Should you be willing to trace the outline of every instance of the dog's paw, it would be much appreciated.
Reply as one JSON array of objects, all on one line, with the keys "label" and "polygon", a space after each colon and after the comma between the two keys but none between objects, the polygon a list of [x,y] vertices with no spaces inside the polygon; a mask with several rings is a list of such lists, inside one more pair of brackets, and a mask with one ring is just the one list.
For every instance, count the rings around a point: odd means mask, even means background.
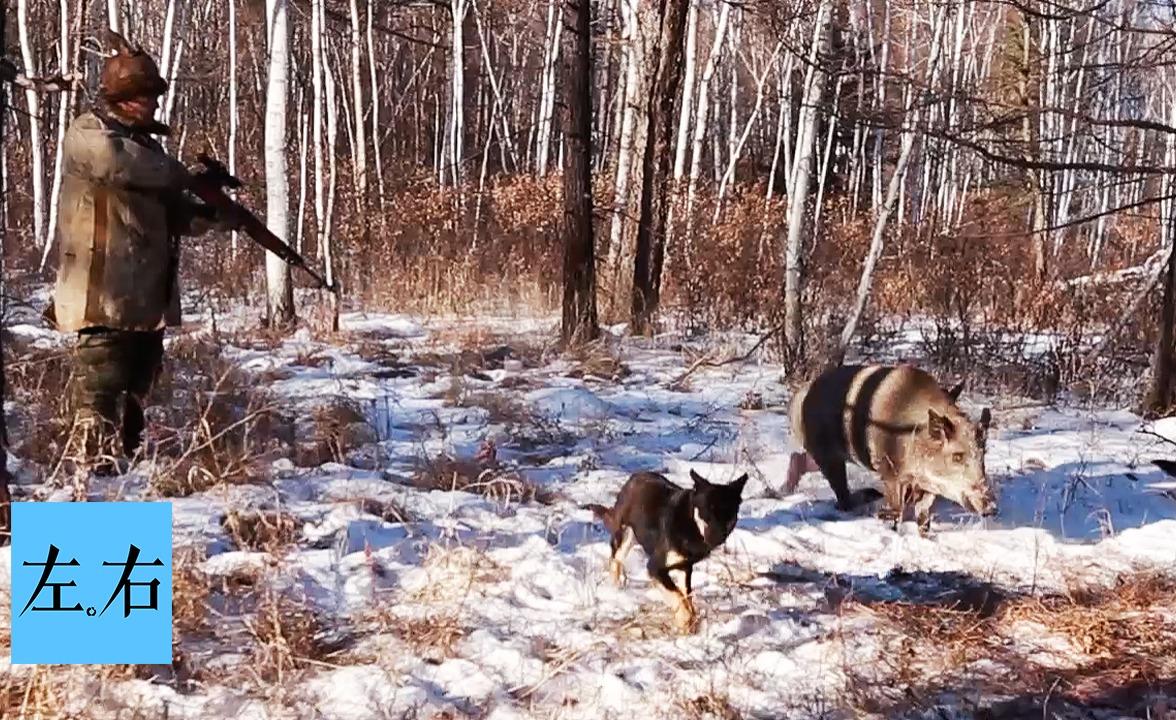
[{"label": "dog's paw", "polygon": [[699,617],[693,605],[689,603],[684,603],[678,607],[674,614],[674,624],[680,634],[686,635],[696,633],[699,625]]},{"label": "dog's paw", "polygon": [[623,588],[627,586],[628,579],[622,565],[618,562],[612,561],[609,565],[608,569],[614,585],[618,588]]}]

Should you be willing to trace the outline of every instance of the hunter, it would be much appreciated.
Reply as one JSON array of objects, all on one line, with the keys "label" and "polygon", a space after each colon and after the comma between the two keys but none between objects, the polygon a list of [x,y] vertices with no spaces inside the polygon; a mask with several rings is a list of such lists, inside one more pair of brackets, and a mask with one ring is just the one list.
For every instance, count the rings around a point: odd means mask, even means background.
[{"label": "hunter", "polygon": [[58,274],[49,318],[61,332],[76,333],[72,397],[87,463],[95,473],[105,475],[118,472],[120,454],[132,459],[139,447],[146,424],[143,406],[162,364],[164,327],[180,325],[180,294],[178,284],[179,237],[201,235],[213,228],[229,230],[240,226],[240,218],[218,213],[184,194],[193,176],[181,162],[169,156],[151,135],[168,135],[169,128],[155,119],[160,97],[169,87],[151,57],[112,32],[115,53],[104,61],[99,81],[98,100],[92,110],[74,119],[65,135],[60,209]]}]

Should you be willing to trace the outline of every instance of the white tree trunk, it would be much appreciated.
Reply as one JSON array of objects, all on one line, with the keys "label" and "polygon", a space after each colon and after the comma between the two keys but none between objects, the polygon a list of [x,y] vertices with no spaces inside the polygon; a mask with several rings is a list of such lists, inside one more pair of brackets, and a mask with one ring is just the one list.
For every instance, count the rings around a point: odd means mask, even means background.
[{"label": "white tree trunk", "polygon": [[[289,57],[287,0],[267,0],[267,15],[271,21],[269,32],[269,67],[266,97],[264,138],[266,187],[266,218],[268,229],[285,242],[288,236],[289,185],[286,151]],[[266,251],[267,315],[270,324],[281,324],[293,320],[294,313],[290,267],[276,255]]]},{"label": "white tree trunk", "polygon": [[[72,89],[59,96],[58,115],[58,130],[56,140],[52,186],[50,197],[49,220],[47,233],[40,265],[42,272],[46,266],[50,251],[53,246],[57,227],[60,190],[62,179],[64,136],[69,122],[69,110],[72,105],[74,93]],[[59,55],[59,62],[62,75],[66,75],[70,72],[71,66],[68,0],[60,0],[59,7],[60,20]]]},{"label": "white tree trunk", "polygon": [[687,25],[685,42],[684,71],[681,105],[675,151],[675,158],[672,177],[679,182],[685,174],[686,151],[689,144],[689,134],[695,82],[695,69],[697,50],[698,0],[691,0],[687,18]]},{"label": "white tree trunk", "polygon": [[791,352],[801,351],[802,332],[801,311],[801,254],[805,214],[814,154],[818,116],[825,83],[824,69],[818,59],[826,53],[830,42],[831,10],[832,0],[820,0],[816,18],[812,48],[810,55],[810,70],[799,122],[795,167],[788,205],[787,237],[784,251],[785,279],[785,338]]},{"label": "white tree trunk", "polygon": [[619,0],[624,26],[625,51],[624,56],[624,82],[623,99],[624,107],[621,123],[614,190],[614,211],[611,224],[608,257],[608,268],[617,278],[624,258],[624,230],[629,221],[629,206],[631,171],[635,154],[634,142],[638,120],[637,113],[638,96],[641,85],[641,68],[643,57],[636,0]]},{"label": "white tree trunk", "polygon": [[[312,0],[311,39],[313,106],[311,133],[313,140],[314,174],[314,202],[316,225],[318,240],[316,251],[321,258],[326,235],[325,201],[324,184],[325,180],[323,136],[322,132],[324,113],[323,61],[324,57],[323,48],[324,0]],[[333,158],[334,148],[330,150]]]},{"label": "white tree trunk", "polygon": [[449,174],[449,178],[453,186],[460,186],[463,178],[462,163],[464,155],[464,56],[464,42],[463,29],[468,0],[450,0],[452,19],[451,64],[451,91],[447,137]]},{"label": "white tree trunk", "polygon": [[367,200],[367,153],[365,132],[362,63],[362,53],[363,37],[361,33],[358,0],[350,0],[351,44],[351,63],[354,133],[353,140],[355,149],[353,170],[356,186],[356,210],[362,212]]},{"label": "white tree trunk", "polygon": [[562,28],[562,8],[557,0],[549,0],[541,82],[541,95],[537,135],[536,164],[535,169],[538,174],[545,175],[549,169],[554,113],[556,102],[556,77],[561,46]]},{"label": "white tree trunk", "polygon": [[108,20],[110,29],[121,34],[122,31],[120,0],[106,0]]},{"label": "white tree trunk", "polygon": [[305,93],[301,87],[299,91],[298,113],[299,141],[299,185],[295,239],[296,237],[295,248],[299,254],[303,254],[306,205],[306,199],[308,188],[308,171],[309,125],[310,119],[309,114],[306,110]]},{"label": "white tree trunk", "polygon": [[382,159],[380,129],[380,101],[381,97],[377,77],[377,59],[373,27],[373,0],[367,0],[367,24],[366,29],[368,52],[368,62],[371,91],[371,129],[374,166],[377,183],[379,202],[382,210],[386,200]]},{"label": "white tree trunk", "polygon": [[[332,235],[333,231],[333,215],[337,193],[337,167],[336,152],[328,152],[329,174],[322,242],[322,255],[325,267],[325,278],[329,284],[334,284],[333,249]],[[329,60],[323,65],[326,99],[327,147],[334,148],[338,139],[339,114],[335,76],[331,69]]]},{"label": "white tree trunk", "polygon": [[[227,158],[229,173],[235,175],[237,170],[237,135],[239,124],[238,93],[237,63],[238,59],[237,47],[236,0],[227,0],[228,4],[229,82],[229,121]],[[237,251],[239,239],[237,231],[233,230],[230,237],[230,247],[233,252]],[[236,191],[231,191],[231,197],[236,198]]]},{"label": "white tree trunk", "polygon": [[[854,305],[840,336],[840,349],[842,354],[852,340],[868,299],[874,272],[882,251],[885,231],[889,218],[893,212],[913,149],[916,132],[914,127],[908,127],[902,134],[901,150],[895,167],[890,179],[883,205],[879,208],[873,229],[870,247],[859,282]],[[932,20],[932,36],[925,86],[929,92],[935,82],[942,53],[942,35],[947,22],[941,9]],[[912,126],[916,124],[916,99],[924,95],[911,91],[903,121]]]},{"label": "white tree trunk", "polygon": [[[34,241],[37,247],[43,247],[47,240],[45,233],[46,205],[44,162],[44,145],[41,122],[41,98],[36,90],[29,88],[25,92],[28,114],[32,183]],[[31,77],[39,74],[29,33],[28,0],[18,0],[17,13],[19,38],[25,73]]]},{"label": "white tree trunk", "polygon": [[687,192],[687,242],[691,242],[695,199],[698,179],[700,175],[703,149],[708,124],[710,95],[710,84],[715,73],[722,50],[730,20],[731,3],[723,3],[712,44],[704,71],[698,85],[698,99],[692,146],[692,153]]},{"label": "white tree trunk", "polygon": [[[159,66],[161,74],[167,79],[170,74],[174,41],[174,31],[176,16],[176,0],[167,0],[162,37],[162,45],[159,58]],[[169,98],[174,95],[176,91],[174,84],[169,84],[163,105],[157,110],[156,119],[163,120],[165,107]]]}]

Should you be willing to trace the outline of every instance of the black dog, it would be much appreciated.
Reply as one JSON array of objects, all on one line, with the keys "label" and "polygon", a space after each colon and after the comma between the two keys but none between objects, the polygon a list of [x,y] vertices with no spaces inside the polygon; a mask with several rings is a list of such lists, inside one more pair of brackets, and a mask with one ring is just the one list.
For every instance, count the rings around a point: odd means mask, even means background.
[{"label": "black dog", "polygon": [[636,540],[647,554],[647,568],[652,579],[669,594],[676,624],[683,630],[692,631],[695,626],[696,615],[691,596],[692,567],[724,542],[735,527],[747,474],[728,485],[715,485],[691,469],[690,476],[694,483],[694,489],[678,487],[661,474],[650,472],[634,473],[621,489],[613,509],[597,505],[585,506],[598,516],[611,534],[610,572],[618,587],[625,585],[624,560]]}]

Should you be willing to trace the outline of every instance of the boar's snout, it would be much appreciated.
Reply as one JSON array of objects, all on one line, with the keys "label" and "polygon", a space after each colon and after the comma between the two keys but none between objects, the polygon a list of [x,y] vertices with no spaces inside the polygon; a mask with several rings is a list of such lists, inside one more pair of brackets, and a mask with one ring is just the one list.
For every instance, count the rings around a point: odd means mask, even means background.
[{"label": "boar's snout", "polygon": [[995,498],[991,490],[985,489],[985,491],[970,495],[967,499],[970,510],[984,517],[991,517],[996,515],[998,511],[998,506]]}]

